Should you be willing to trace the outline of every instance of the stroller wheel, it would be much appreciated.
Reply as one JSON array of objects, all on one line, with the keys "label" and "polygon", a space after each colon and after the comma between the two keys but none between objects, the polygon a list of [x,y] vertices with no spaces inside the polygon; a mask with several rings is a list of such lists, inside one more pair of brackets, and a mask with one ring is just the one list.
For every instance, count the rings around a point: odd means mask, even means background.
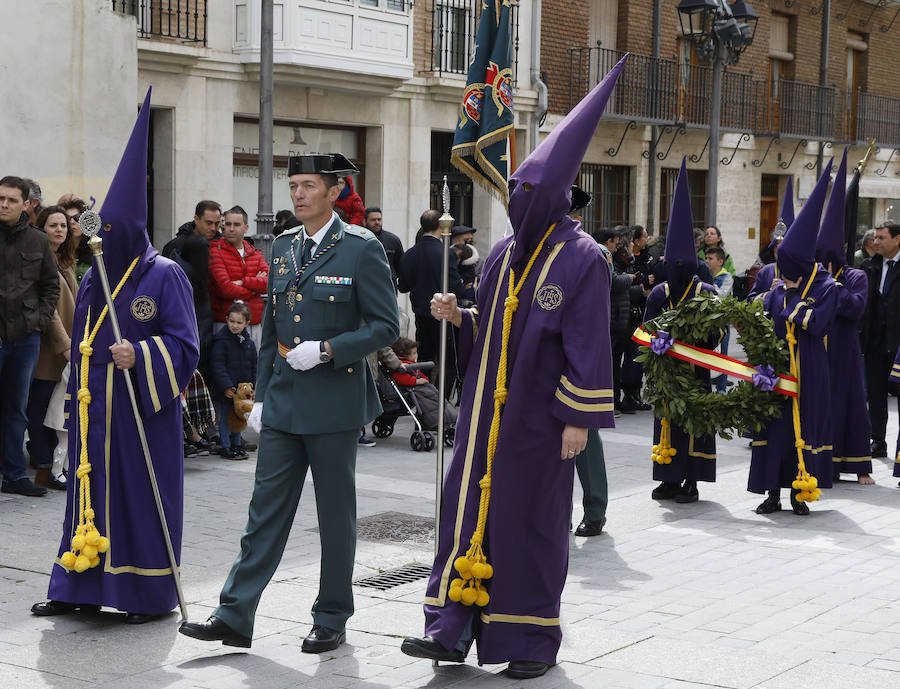
[{"label": "stroller wheel", "polygon": [[433,450],[435,446],[435,440],[433,435],[429,432],[424,432],[424,449],[427,451]]},{"label": "stroller wheel", "polygon": [[422,451],[426,449],[426,444],[425,435],[421,432],[417,430],[413,432],[410,438],[410,444],[412,449],[417,452]]},{"label": "stroller wheel", "polygon": [[393,425],[386,423],[383,419],[377,418],[373,421],[372,428],[373,434],[378,438],[383,438],[391,436],[393,432]]},{"label": "stroller wheel", "polygon": [[445,447],[452,448],[455,440],[455,427],[451,426],[444,430],[444,435],[443,439]]}]

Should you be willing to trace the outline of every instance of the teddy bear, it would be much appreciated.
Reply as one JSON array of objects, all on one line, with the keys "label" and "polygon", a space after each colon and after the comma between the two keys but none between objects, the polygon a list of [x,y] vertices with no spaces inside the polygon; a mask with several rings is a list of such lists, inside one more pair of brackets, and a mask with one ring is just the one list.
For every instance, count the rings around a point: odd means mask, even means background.
[{"label": "teddy bear", "polygon": [[243,383],[238,383],[233,396],[233,406],[229,408],[226,421],[230,431],[233,433],[240,433],[247,427],[247,418],[254,404],[254,387],[252,383],[245,382]]}]

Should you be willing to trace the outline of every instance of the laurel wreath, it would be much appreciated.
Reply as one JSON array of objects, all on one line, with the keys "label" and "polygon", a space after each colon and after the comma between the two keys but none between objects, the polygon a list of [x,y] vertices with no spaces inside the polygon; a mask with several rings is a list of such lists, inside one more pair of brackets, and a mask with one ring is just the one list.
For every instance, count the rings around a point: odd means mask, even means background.
[{"label": "laurel wreath", "polygon": [[[740,380],[725,393],[707,392],[703,384],[694,374],[692,365],[675,357],[656,354],[647,346],[640,346],[642,352],[635,360],[643,363],[647,378],[646,400],[654,405],[654,413],[661,419],[665,417],[691,435],[717,434],[726,439],[733,438],[732,432],[738,434],[761,430],[766,421],[779,415],[786,398],[777,392],[763,390],[748,381]],[[770,365],[778,375],[790,373],[787,348],[774,332],[773,321],[763,312],[762,299],[748,303],[729,297],[723,299],[712,293],[705,293],[691,299],[647,322],[642,327],[653,336],[662,330],[677,341],[707,348],[711,334],[718,336],[731,323],[738,332],[737,342],[744,348],[750,366]]]}]

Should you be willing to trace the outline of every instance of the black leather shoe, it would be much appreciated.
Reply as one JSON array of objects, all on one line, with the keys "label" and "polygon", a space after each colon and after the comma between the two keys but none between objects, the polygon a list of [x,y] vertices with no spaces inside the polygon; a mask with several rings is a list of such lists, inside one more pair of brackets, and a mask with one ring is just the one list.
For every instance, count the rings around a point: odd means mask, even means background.
[{"label": "black leather shoe", "polygon": [[674,483],[663,482],[653,490],[651,494],[651,499],[662,500],[672,499],[677,495],[681,488],[680,484]]},{"label": "black leather shoe", "polygon": [[643,401],[638,395],[632,394],[628,394],[624,396],[624,400],[628,402],[629,406],[638,411],[647,411],[652,409],[652,405]]},{"label": "black leather shoe", "polygon": [[465,656],[463,652],[455,649],[447,649],[436,640],[430,636],[426,636],[422,638],[410,637],[405,638],[401,645],[401,651],[405,654],[412,657],[428,659],[435,661],[461,663],[465,661]]},{"label": "black leather shoe", "polygon": [[757,514],[770,514],[781,510],[782,508],[780,501],[777,495],[769,495],[764,502],[759,505],[755,510]]},{"label": "black leather shoe", "polygon": [[634,414],[638,409],[634,402],[634,400],[628,396],[624,396],[619,406],[620,411],[625,414]]},{"label": "black leather shoe", "polygon": [[302,643],[301,650],[307,653],[320,653],[336,649],[345,641],[346,636],[344,631],[338,631],[319,625],[314,625],[309,633]]},{"label": "black leather shoe", "polygon": [[48,601],[36,603],[32,606],[31,611],[35,616],[53,616],[69,614],[76,612],[93,613],[100,611],[100,606],[96,605],[90,605],[76,604],[53,600],[46,600]]},{"label": "black leather shoe", "polygon": [[205,641],[220,641],[225,645],[244,648],[251,648],[251,638],[239,634],[218,618],[211,616],[207,621],[200,623],[184,621],[179,627],[179,633],[192,638]]},{"label": "black leather shoe", "polygon": [[792,489],[790,497],[792,511],[797,515],[804,516],[809,515],[810,511],[809,506],[804,502],[800,502],[795,498],[799,491]]},{"label": "black leather shoe", "polygon": [[684,504],[685,503],[691,503],[699,500],[699,493],[697,487],[696,482],[686,482],[678,491],[674,498],[675,502]]},{"label": "black leather shoe", "polygon": [[578,526],[575,531],[575,535],[581,537],[590,537],[600,535],[607,521],[605,517],[600,520],[592,521],[583,520]]},{"label": "black leather shoe", "polygon": [[887,458],[887,447],[885,442],[880,442],[876,441],[871,444],[871,458]]},{"label": "black leather shoe", "polygon": [[127,612],[124,621],[127,624],[139,625],[159,619],[163,617],[163,615],[155,615],[135,613]]},{"label": "black leather shoe", "polygon": [[550,666],[546,663],[535,661],[520,660],[518,661],[510,661],[507,670],[507,676],[518,679],[528,679],[540,677],[546,673]]},{"label": "black leather shoe", "polygon": [[15,494],[31,497],[43,497],[47,492],[47,488],[34,485],[29,478],[25,477],[14,481],[3,480],[0,486],[0,492],[4,493]]}]

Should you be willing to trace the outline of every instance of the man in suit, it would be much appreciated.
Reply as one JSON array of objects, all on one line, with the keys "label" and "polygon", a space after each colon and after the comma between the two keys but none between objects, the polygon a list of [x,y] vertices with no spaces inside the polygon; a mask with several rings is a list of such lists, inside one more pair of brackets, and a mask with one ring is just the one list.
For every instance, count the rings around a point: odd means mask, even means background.
[{"label": "man in suit", "polygon": [[862,350],[864,354],[869,412],[872,425],[871,457],[887,457],[886,432],[888,409],[888,378],[894,358],[900,345],[900,254],[900,224],[888,220],[876,228],[875,243],[875,255],[863,263],[862,269],[866,272],[868,280],[868,302],[860,327]]},{"label": "man in suit", "polygon": [[[416,325],[416,339],[419,343],[419,361],[437,361],[440,343],[440,329],[438,321],[431,314],[431,299],[434,294],[442,291],[442,273],[443,249],[438,220],[441,214],[438,210],[430,209],[423,213],[420,220],[421,236],[411,248],[403,254],[400,264],[398,286],[401,293],[409,292]],[[449,290],[460,299],[474,299],[474,289],[464,287],[455,260],[449,260]],[[446,377],[445,388],[448,395],[452,392],[457,377],[454,350],[453,346],[448,346],[449,363],[445,368]]]},{"label": "man in suit", "polygon": [[345,641],[345,622],[354,611],[351,585],[356,541],[355,463],[359,428],[382,412],[365,356],[395,341],[399,334],[397,304],[385,251],[372,232],[343,223],[332,210],[340,189],[336,179],[359,172],[343,155],[300,155],[289,160],[289,182],[295,213],[304,226],[282,232],[273,244],[268,283],[269,302],[264,314],[255,405],[248,421],[256,430],[261,426],[255,484],[240,553],[220,595],[220,605],[205,623],[183,623],[179,631],[190,637],[249,648],[257,605],[282,556],[308,469],[313,470],[322,556],[319,594],[312,608],[313,628],[302,644],[303,652],[318,653],[334,649]]}]

